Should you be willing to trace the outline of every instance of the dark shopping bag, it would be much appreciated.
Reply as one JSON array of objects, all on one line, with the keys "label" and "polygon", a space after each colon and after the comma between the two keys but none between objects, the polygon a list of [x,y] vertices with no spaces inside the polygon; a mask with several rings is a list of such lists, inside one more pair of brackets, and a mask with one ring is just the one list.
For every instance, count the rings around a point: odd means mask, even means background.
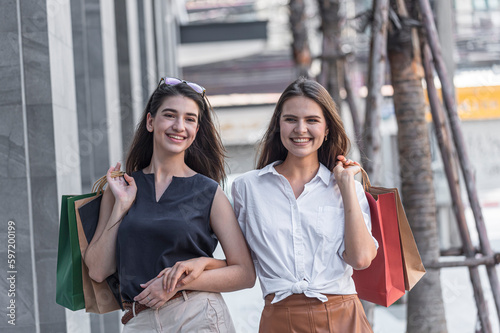
[{"label": "dark shopping bag", "polygon": [[379,243],[379,247],[376,257],[367,269],[354,272],[353,277],[359,298],[381,305],[388,306],[403,296],[406,290],[411,290],[416,283],[422,278],[425,272],[417,247],[402,205],[398,190],[393,188],[372,187],[365,172],[362,168],[363,183],[370,208],[372,223],[372,233]]},{"label": "dark shopping bag", "polygon": [[74,202],[77,200],[86,198],[96,195],[94,193],[75,196],[71,195],[64,195],[62,196],[59,232],[56,284],[56,303],[74,311],[85,308],[82,279],[82,272],[81,255],[79,243]]},{"label": "dark shopping bag", "polygon": [[[101,313],[110,312],[112,308],[121,309],[121,302],[117,274],[108,277],[106,283],[100,284],[97,288],[97,296],[91,280],[88,274],[88,270],[80,255],[86,248],[94,235],[97,225],[103,188],[106,183],[105,175],[95,183],[92,189],[92,193],[75,196],[64,195],[62,199],[57,268],[56,297],[56,303],[74,311],[85,308],[89,312]],[[112,172],[112,177],[122,176],[123,172]]]},{"label": "dark shopping bag", "polygon": [[[117,273],[114,274],[105,281],[100,283],[95,281],[90,278],[87,265],[82,260],[82,279],[86,313],[87,312],[102,314],[117,310],[122,309],[121,302],[117,280]],[[99,190],[96,195],[92,197],[82,199],[75,201],[76,217],[80,248],[82,253],[85,251],[94,234],[97,227],[102,196]]]}]

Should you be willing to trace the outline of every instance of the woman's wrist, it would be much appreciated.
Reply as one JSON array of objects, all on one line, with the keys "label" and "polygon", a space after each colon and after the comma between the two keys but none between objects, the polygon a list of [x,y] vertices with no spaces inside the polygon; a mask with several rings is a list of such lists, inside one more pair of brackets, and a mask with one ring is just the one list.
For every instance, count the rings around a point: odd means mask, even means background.
[{"label": "woman's wrist", "polygon": [[348,190],[354,188],[354,175],[347,173],[343,174],[341,174],[341,175],[337,181],[338,185],[341,190]]},{"label": "woman's wrist", "polygon": [[205,262],[206,260],[205,270],[208,270],[220,268],[227,266],[227,264],[225,260],[216,259],[214,258],[204,257]]},{"label": "woman's wrist", "polygon": [[124,216],[128,211],[130,208],[132,204],[133,203],[122,201],[117,200],[115,203],[115,208],[120,215],[120,216]]}]

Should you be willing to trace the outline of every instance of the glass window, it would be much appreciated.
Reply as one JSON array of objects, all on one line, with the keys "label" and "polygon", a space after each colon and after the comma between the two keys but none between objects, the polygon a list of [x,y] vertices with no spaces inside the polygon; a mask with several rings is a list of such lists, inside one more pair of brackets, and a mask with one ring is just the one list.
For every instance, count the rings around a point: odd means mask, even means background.
[{"label": "glass window", "polygon": [[488,0],[489,4],[489,8],[492,9],[500,9],[500,0]]},{"label": "glass window", "polygon": [[487,4],[488,0],[473,0],[473,5],[475,10],[487,10],[488,8]]}]

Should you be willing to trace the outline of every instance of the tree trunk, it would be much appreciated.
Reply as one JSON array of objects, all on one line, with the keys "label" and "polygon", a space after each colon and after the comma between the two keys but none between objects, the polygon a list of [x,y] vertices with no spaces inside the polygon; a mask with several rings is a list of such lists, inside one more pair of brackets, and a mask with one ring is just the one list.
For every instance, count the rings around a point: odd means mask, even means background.
[{"label": "tree trunk", "polygon": [[341,28],[344,19],[340,14],[340,7],[339,0],[318,0],[318,6],[321,17],[321,30],[323,34],[323,42],[322,59],[321,72],[318,80],[328,91],[337,105],[340,114],[341,111],[340,84],[343,79],[342,67],[339,65],[339,60],[343,55],[340,42]]},{"label": "tree trunk", "polygon": [[290,0],[289,4],[290,12],[289,20],[293,38],[292,45],[293,58],[295,62],[298,75],[308,77],[308,73],[311,63],[311,56],[307,32],[306,23],[307,21],[304,0]]},{"label": "tree trunk", "polygon": [[389,0],[373,0],[373,20],[371,30],[371,34],[368,80],[367,85],[368,93],[365,102],[365,119],[363,129],[363,152],[361,161],[364,168],[374,184],[380,184],[382,176],[381,149],[380,119],[382,99],[381,89],[385,80],[386,66],[386,54],[388,11]]},{"label": "tree trunk", "polygon": [[[398,127],[398,145],[401,174],[402,192],[404,207],[422,258],[424,262],[435,261],[439,259],[439,246],[437,230],[436,207],[431,166],[430,142],[428,128],[425,118],[425,102],[423,88],[421,82],[423,74],[419,51],[414,50],[414,46],[419,44],[413,39],[418,37],[407,27],[403,26],[402,30],[395,30],[389,34],[388,43],[388,56],[391,69],[391,78],[394,91],[394,104]],[[408,295],[407,333],[422,332],[447,332],[439,269],[430,269],[422,279]],[[412,13],[411,1],[407,0],[406,4]],[[404,1],[398,1],[400,6]],[[393,4],[394,9],[398,7]]]}]

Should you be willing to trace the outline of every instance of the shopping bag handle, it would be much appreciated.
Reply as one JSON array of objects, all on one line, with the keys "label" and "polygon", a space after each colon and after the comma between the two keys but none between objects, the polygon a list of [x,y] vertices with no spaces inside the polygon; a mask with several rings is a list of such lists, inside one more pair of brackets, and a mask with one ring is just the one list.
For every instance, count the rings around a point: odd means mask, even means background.
[{"label": "shopping bag handle", "polygon": [[361,167],[360,166],[362,178],[363,189],[364,187],[365,192],[368,192],[371,187],[371,184],[368,175],[365,170]]},{"label": "shopping bag handle", "polygon": [[[105,175],[100,178],[93,184],[91,192],[95,192],[98,194],[102,193],[103,191],[104,186],[107,184],[107,176]],[[118,177],[122,177],[125,173],[124,171],[112,171],[111,173],[111,177],[114,178]]]}]

